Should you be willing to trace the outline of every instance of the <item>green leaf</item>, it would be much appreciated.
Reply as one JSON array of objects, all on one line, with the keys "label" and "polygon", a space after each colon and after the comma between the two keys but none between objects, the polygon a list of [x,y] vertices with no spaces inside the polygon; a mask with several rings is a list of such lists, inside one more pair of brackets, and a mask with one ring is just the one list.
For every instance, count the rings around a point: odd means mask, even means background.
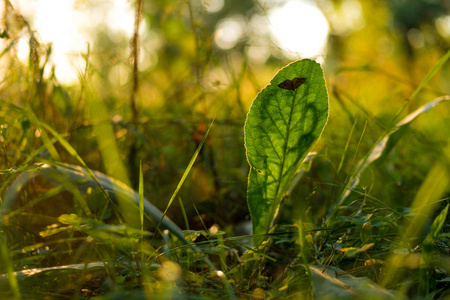
[{"label": "green leaf", "polygon": [[245,143],[250,170],[248,188],[248,203],[252,219],[254,237],[253,241],[255,246],[261,242],[262,234],[266,234],[272,226],[282,199],[285,195],[295,174],[299,169],[309,150],[313,146],[320,136],[328,119],[328,96],[322,69],[320,65],[314,61],[306,59],[291,64],[279,71],[271,81],[271,83],[258,94],[251,107],[245,125]]},{"label": "green leaf", "polygon": [[445,223],[447,216],[449,208],[448,204],[445,209],[438,215],[434,221],[431,227],[429,232],[426,237],[424,241],[424,246],[428,246],[430,249],[432,245],[438,237],[440,232],[442,229]]},{"label": "green leaf", "polygon": [[81,224],[81,218],[79,217],[75,214],[64,214],[58,217],[58,221],[64,224],[72,225],[76,226]]}]

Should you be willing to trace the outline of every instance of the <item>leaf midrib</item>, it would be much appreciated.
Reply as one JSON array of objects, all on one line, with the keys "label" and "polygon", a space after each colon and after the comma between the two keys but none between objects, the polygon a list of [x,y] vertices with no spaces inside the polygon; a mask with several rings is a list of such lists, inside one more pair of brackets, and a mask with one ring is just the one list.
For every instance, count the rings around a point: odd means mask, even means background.
[{"label": "leaf midrib", "polygon": [[[277,198],[281,184],[281,180],[283,175],[284,166],[286,159],[286,157],[287,147],[290,135],[291,123],[293,113],[295,106],[295,101],[298,89],[296,89],[294,93],[288,123],[287,122],[286,136],[283,147],[283,154],[281,160],[281,165],[278,177],[277,184],[271,206],[270,212],[270,216],[274,214],[275,207],[277,204]],[[266,233],[268,233],[270,229],[271,228],[275,218],[273,218],[271,222],[268,224],[268,228],[266,229]]]}]

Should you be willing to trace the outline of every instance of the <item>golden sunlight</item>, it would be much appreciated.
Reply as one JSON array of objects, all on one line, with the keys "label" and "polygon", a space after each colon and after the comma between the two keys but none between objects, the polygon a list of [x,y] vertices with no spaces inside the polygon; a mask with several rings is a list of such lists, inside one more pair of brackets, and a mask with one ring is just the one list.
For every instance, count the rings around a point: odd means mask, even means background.
[{"label": "golden sunlight", "polygon": [[[115,32],[120,32],[130,36],[133,30],[134,18],[134,14],[133,9],[128,1],[124,0],[103,1],[97,0],[89,2],[90,6],[88,7],[82,2],[74,0],[17,0],[12,1],[14,5],[30,22],[32,26],[36,31],[43,42],[52,44],[52,63],[55,67],[55,72],[58,79],[64,83],[72,83],[78,81],[78,74],[82,68],[83,62],[80,54],[86,52],[88,43],[93,43],[93,38],[92,33],[102,25]],[[27,39],[19,41],[18,55],[20,59],[26,61],[29,52],[28,48]]]},{"label": "golden sunlight", "polygon": [[[134,15],[133,8],[128,0],[116,0],[110,1],[94,0],[87,2],[72,0],[16,0],[14,4],[29,21],[44,43],[52,43],[52,56],[51,61],[55,68],[56,77],[62,82],[70,84],[76,82],[83,67],[83,62],[80,54],[86,52],[88,43],[93,43],[95,32],[103,27],[115,33],[111,38],[123,36],[131,37],[133,29]],[[279,5],[272,6],[265,16],[257,15],[247,23],[244,17],[238,15],[234,17],[224,19],[219,23],[214,36],[215,45],[223,49],[231,49],[241,40],[247,32],[250,36],[247,52],[250,61],[259,64],[263,63],[272,55],[294,59],[309,57],[319,59],[325,55],[329,28],[328,22],[313,1],[303,0],[288,0]],[[27,40],[23,39],[18,44],[18,54],[21,61],[26,61],[29,52]],[[223,1],[209,1],[204,9],[215,11],[220,10],[223,6]],[[143,31],[145,26],[140,26]]]}]

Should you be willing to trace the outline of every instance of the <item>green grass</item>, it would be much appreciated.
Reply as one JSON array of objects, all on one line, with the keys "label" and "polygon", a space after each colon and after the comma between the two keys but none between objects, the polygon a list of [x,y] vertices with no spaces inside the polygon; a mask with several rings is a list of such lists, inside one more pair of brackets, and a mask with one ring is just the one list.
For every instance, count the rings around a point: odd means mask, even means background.
[{"label": "green grass", "polygon": [[[115,56],[127,61],[128,46],[88,48],[78,84],[63,86],[51,74],[49,46],[40,43],[26,23],[8,24],[10,37],[0,59],[5,65],[0,91],[0,298],[99,299],[129,298],[134,299],[180,298],[205,299],[329,299],[354,297],[360,299],[445,299],[449,297],[450,243],[448,216],[450,164],[448,115],[449,111],[448,52],[435,50],[420,55],[425,58],[405,67],[401,56],[385,57],[376,64],[342,56],[339,68],[331,64],[339,55],[331,51],[324,67],[330,101],[330,117],[323,135],[295,177],[296,185],[289,188],[289,197],[283,199],[274,226],[267,234],[253,235],[247,226],[251,223],[246,197],[248,169],[244,146],[243,125],[251,102],[285,62],[273,59],[264,66],[251,65],[241,50],[241,60],[234,60],[236,53],[222,53],[201,36],[208,30],[205,20],[189,20],[194,32],[179,21],[180,12],[174,7],[163,7],[168,11],[160,26],[171,46],[159,52],[159,61],[153,69],[135,72],[133,64],[125,64],[133,79],[124,86],[113,85],[107,75]],[[21,35],[27,36],[32,50],[27,63],[18,61],[13,44]],[[217,68],[229,75],[232,83],[223,89],[208,80],[208,74]],[[264,241],[253,247],[252,240]]]}]

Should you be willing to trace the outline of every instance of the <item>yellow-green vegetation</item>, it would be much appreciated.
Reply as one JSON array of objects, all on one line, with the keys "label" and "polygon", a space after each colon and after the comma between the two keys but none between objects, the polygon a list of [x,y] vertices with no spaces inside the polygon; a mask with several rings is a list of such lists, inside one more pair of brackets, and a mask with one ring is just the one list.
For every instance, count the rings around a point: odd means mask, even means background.
[{"label": "yellow-green vegetation", "polygon": [[[56,75],[51,44],[45,44],[21,12],[6,0],[0,30],[0,153],[0,299],[181,299],[447,299],[450,295],[450,245],[448,208],[450,191],[450,52],[449,7],[438,1],[400,1],[316,0],[331,27],[326,55],[315,59],[293,58],[276,47],[275,43],[258,44],[262,36],[255,33],[255,19],[265,18],[270,1],[225,1],[219,12],[205,9],[210,1],[133,1],[136,16],[133,36],[116,35],[101,28],[83,53],[74,54],[81,60],[77,83],[62,84]],[[237,20],[246,28],[233,46],[221,47],[214,42],[222,20]],[[29,49],[28,60],[18,59],[19,43],[25,39]],[[265,49],[266,59],[254,59],[256,45]],[[299,32],[314,28],[294,28]]]}]

